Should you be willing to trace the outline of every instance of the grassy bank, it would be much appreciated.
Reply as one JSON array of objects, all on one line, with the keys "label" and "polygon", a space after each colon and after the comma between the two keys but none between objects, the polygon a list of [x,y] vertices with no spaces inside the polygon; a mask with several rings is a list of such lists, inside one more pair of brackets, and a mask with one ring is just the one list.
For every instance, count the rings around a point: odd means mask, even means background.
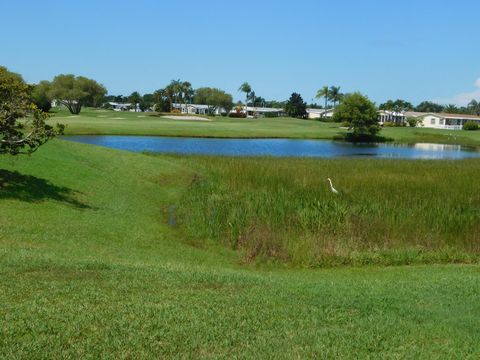
[{"label": "grassy bank", "polygon": [[[240,264],[243,255],[216,244],[192,243],[181,224],[173,227],[171,208],[189,193],[203,196],[195,186],[209,186],[211,176],[233,166],[216,159],[211,168],[204,160],[146,156],[56,140],[46,145],[31,157],[0,159],[0,358],[286,358],[453,358],[479,358],[480,309],[478,302],[479,265],[440,265],[393,267],[344,267],[333,269],[306,270],[273,266],[266,269]],[[299,175],[277,168],[270,176],[269,160],[258,160],[258,172],[274,178],[279,190],[287,183],[300,195]],[[294,171],[313,171],[323,189],[323,175],[313,169],[322,166],[335,170],[336,164],[300,162]],[[239,210],[243,207],[243,195],[254,186],[262,197],[267,188],[256,180],[239,188]],[[340,191],[350,191],[362,177],[344,181],[333,170],[331,175]],[[462,170],[464,162],[459,162],[458,169],[446,162],[447,170]],[[452,196],[460,202],[467,199],[457,191]],[[225,188],[231,179],[214,180]],[[463,180],[450,175],[457,187]],[[322,189],[312,194],[331,195]],[[256,179],[247,173],[242,180]],[[282,184],[278,177],[289,177]],[[381,204],[381,199],[374,198],[374,204]],[[478,198],[472,190],[472,201]],[[252,171],[246,164],[244,171]]]},{"label": "grassy bank", "polygon": [[[343,135],[347,132],[338,124],[309,120],[301,120],[289,118],[257,119],[234,119],[222,117],[214,117],[210,122],[200,121],[192,121],[172,120],[151,116],[146,113],[118,112],[103,110],[96,110],[85,108],[78,116],[74,116],[63,110],[56,113],[51,122],[61,122],[67,125],[66,134],[71,135],[145,135],[168,136],[197,137],[250,138],[292,138],[331,139]],[[403,128],[383,128],[381,135],[399,143],[415,143],[422,142],[433,143],[456,144],[472,146],[480,146],[480,131],[454,131],[407,127]]]},{"label": "grassy bank", "polygon": [[[200,173],[184,196],[179,209],[183,223],[189,230],[190,235],[199,241],[215,241],[243,251],[245,262],[258,259],[286,261],[307,266],[377,264],[383,265],[440,262],[465,262],[476,261],[480,254],[480,183],[471,180],[480,178],[480,163],[479,159],[462,161],[415,161],[352,159],[331,160],[234,158],[211,158],[191,158],[192,167],[196,165]],[[331,177],[340,194],[332,194],[326,178]]]}]

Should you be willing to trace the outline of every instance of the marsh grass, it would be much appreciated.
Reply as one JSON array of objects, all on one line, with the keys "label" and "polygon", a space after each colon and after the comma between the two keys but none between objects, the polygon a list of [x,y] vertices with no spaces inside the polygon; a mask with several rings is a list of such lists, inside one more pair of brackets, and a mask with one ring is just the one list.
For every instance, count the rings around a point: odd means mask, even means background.
[{"label": "marsh grass", "polygon": [[[357,160],[351,159],[327,160],[255,158],[223,158],[197,157],[191,159],[201,175],[196,177],[185,193],[178,209],[180,223],[196,241],[221,243],[242,252],[244,261],[278,261],[307,266],[329,266],[347,264],[398,264],[477,261],[480,250],[480,184],[477,180],[480,176],[480,160],[449,161]],[[335,196],[329,189],[326,177],[331,177],[340,194]]]}]

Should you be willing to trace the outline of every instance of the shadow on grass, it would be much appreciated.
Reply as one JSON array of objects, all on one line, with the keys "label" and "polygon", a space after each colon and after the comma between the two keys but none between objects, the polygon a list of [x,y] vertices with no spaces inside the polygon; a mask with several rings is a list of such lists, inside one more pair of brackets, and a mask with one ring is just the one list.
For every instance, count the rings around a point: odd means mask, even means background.
[{"label": "shadow on grass", "polygon": [[28,202],[37,202],[49,199],[65,203],[77,208],[84,209],[91,209],[91,207],[75,199],[73,196],[76,192],[74,190],[64,187],[56,186],[47,180],[35,177],[36,176],[20,174],[18,171],[11,171],[0,169],[0,199],[16,199]]}]

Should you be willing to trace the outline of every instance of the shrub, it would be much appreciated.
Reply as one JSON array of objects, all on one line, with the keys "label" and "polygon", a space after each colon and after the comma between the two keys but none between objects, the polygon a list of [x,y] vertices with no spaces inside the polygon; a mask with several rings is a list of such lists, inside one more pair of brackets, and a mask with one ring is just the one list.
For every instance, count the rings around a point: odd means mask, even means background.
[{"label": "shrub", "polygon": [[171,113],[176,114],[178,114],[182,112],[178,109],[173,109],[172,108]]},{"label": "shrub", "polygon": [[233,112],[228,115],[231,118],[246,118],[246,114],[242,112]]},{"label": "shrub", "polygon": [[477,130],[479,129],[479,125],[475,122],[473,121],[469,121],[465,123],[463,127],[464,130],[468,130],[470,131]]},{"label": "shrub", "polygon": [[276,118],[278,117],[278,113],[276,112],[267,112],[263,115],[267,118]]},{"label": "shrub", "polygon": [[408,117],[407,120],[408,125],[411,127],[415,127],[421,123],[421,119],[414,117]]}]

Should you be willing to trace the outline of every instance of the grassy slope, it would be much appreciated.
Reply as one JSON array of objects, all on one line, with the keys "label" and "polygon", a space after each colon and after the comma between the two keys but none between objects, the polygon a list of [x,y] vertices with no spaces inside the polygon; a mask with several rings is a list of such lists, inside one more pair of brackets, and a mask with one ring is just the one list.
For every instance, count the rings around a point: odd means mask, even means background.
[{"label": "grassy slope", "polygon": [[[131,135],[187,136],[198,137],[254,138],[303,138],[330,139],[346,131],[341,129],[338,124],[288,118],[266,119],[234,119],[217,117],[211,122],[169,120],[132,112],[117,112],[101,110],[83,109],[80,115],[75,118],[62,109],[50,122],[61,122],[67,124],[66,134]],[[397,142],[406,143],[424,142],[480,146],[480,131],[454,131],[414,128],[385,128],[382,132],[383,136],[390,138]]]},{"label": "grassy slope", "polygon": [[203,357],[292,358],[321,357],[363,358],[367,357],[392,358],[479,358],[480,310],[478,300],[480,268],[476,265],[462,266],[369,267],[311,271],[274,268],[262,270],[238,266],[236,254],[219,249],[208,251],[185,245],[180,230],[167,226],[168,206],[176,201],[191,179],[191,171],[176,160],[146,156],[54,140],[30,158],[20,158],[13,163],[7,158],[0,158],[1,179],[0,204],[0,355],[4,358],[78,358]]}]

